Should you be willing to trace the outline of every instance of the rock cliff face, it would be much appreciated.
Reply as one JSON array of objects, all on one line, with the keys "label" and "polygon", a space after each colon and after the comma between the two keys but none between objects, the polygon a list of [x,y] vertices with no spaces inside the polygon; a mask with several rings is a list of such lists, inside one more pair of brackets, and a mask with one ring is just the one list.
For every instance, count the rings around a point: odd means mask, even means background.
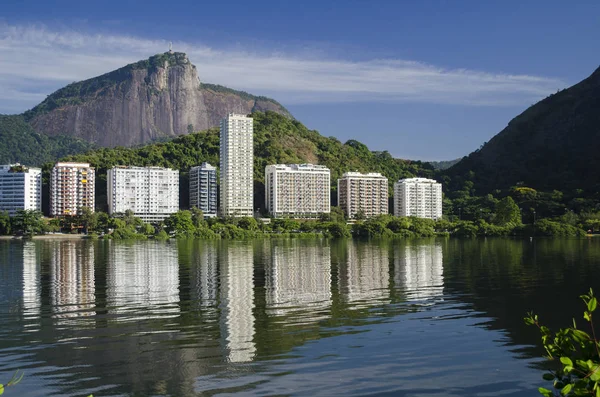
[{"label": "rock cliff face", "polygon": [[49,135],[64,135],[76,137],[103,147],[132,146],[163,138],[176,136],[217,126],[221,118],[232,112],[243,113],[271,110],[291,117],[288,111],[272,99],[252,95],[220,86],[200,83],[196,68],[183,53],[167,52],[86,81],[71,84],[53,93],[40,104],[23,115],[37,131]]}]

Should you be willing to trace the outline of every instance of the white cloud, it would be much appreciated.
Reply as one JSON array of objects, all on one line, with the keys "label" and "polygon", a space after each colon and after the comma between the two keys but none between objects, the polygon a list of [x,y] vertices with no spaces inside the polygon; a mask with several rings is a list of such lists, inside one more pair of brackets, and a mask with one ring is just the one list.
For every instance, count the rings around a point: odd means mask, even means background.
[{"label": "white cloud", "polygon": [[[201,80],[272,97],[285,104],[335,102],[377,101],[500,106],[529,104],[566,85],[557,79],[523,75],[495,74],[464,69],[450,70],[412,61],[381,59],[358,61],[324,58],[321,53],[318,57],[296,56],[292,54],[248,52],[238,50],[217,50],[205,45],[188,42],[174,42],[174,50],[188,53],[190,59],[197,66]],[[38,25],[5,25],[0,26],[0,113],[19,111],[32,107],[53,91],[68,83],[96,76],[168,49],[168,40],[153,40],[123,35],[90,34],[69,30],[54,30]]]}]

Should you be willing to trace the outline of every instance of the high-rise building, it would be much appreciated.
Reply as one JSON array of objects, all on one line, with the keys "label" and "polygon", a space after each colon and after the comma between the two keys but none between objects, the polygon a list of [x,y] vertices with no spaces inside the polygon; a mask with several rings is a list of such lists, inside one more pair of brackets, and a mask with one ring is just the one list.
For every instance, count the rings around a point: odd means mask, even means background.
[{"label": "high-rise building", "polygon": [[216,168],[208,163],[204,162],[200,166],[192,167],[189,172],[189,202],[190,208],[195,207],[201,210],[205,217],[213,217],[217,215],[217,183]]},{"label": "high-rise building", "polygon": [[243,115],[229,114],[226,118],[222,119],[220,125],[220,212],[222,216],[232,216],[236,217],[253,216],[253,190],[254,186],[253,177],[253,119]]},{"label": "high-rise building", "polygon": [[10,216],[14,216],[18,210],[36,210],[41,211],[42,181],[41,169],[25,167],[19,164],[11,164],[9,165],[0,165],[0,212],[8,212]]},{"label": "high-rise building", "polygon": [[81,213],[82,208],[86,207],[93,211],[95,206],[95,170],[91,167],[89,163],[78,163],[58,162],[52,170],[51,174],[50,189],[50,214],[55,217],[60,216],[75,216]]},{"label": "high-rise building", "polygon": [[409,178],[400,180],[394,184],[394,216],[413,216],[423,218],[427,218],[436,220],[442,217],[442,185],[434,180],[423,178]]},{"label": "high-rise building", "polygon": [[338,205],[345,213],[348,219],[356,218],[357,214],[361,213],[363,217],[367,218],[388,213],[388,179],[379,173],[372,173],[364,174],[356,172],[346,172],[338,182]]},{"label": "high-rise building", "polygon": [[137,217],[148,223],[157,223],[162,221],[179,210],[179,174],[177,170],[158,167],[146,167],[120,166],[107,171],[107,190],[109,214],[123,213],[129,210]]},{"label": "high-rise building", "polygon": [[309,164],[278,164],[267,166],[265,171],[266,189],[265,193],[266,207],[270,214],[275,217],[315,218],[321,214],[330,212],[330,171],[326,166]]}]

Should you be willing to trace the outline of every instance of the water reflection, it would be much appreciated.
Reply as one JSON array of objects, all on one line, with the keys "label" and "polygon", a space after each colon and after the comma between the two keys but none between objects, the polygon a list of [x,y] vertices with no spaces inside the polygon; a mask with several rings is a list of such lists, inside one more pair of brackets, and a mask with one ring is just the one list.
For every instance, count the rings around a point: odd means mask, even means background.
[{"label": "water reflection", "polygon": [[5,241],[0,246],[0,313],[6,313],[20,314],[27,318],[34,318],[40,315],[41,301],[41,288],[39,256],[34,243],[30,241],[16,244]]},{"label": "water reflection", "polygon": [[428,244],[409,244],[394,247],[394,281],[396,288],[402,289],[408,300],[423,300],[443,295],[443,256],[442,247],[440,242],[435,242]]},{"label": "water reflection", "polygon": [[[553,242],[540,240],[537,244],[522,241],[490,240],[417,240],[372,242],[309,240],[136,242],[70,241],[0,242],[0,376],[21,367],[36,386],[13,390],[15,395],[190,395],[243,392],[247,394],[283,395],[346,391],[348,395],[395,391],[406,394],[478,395],[485,391],[526,396],[538,386],[539,372],[527,369],[526,353],[511,351],[504,345],[536,343],[537,335],[523,331],[522,313],[539,307],[559,318],[574,313],[559,302],[563,297],[550,293],[560,288],[573,298],[599,281],[600,241]],[[460,383],[449,391],[444,382],[430,383],[431,367]],[[500,367],[504,378],[516,379],[505,384],[495,378]]]},{"label": "water reflection", "polygon": [[390,276],[389,267],[390,263],[388,247],[384,245],[366,244],[349,241],[347,244],[346,259],[343,263],[340,263],[338,273],[340,291],[344,300],[356,308],[365,307],[376,304],[383,304],[389,302],[389,284]]},{"label": "water reflection", "polygon": [[[49,249],[50,263],[50,298],[54,319],[65,319],[94,315],[95,297],[94,254],[94,246],[90,244],[81,244],[76,241],[61,241],[52,243]],[[70,324],[64,320],[57,323],[64,325]]]},{"label": "water reflection", "polygon": [[327,309],[331,306],[331,262],[330,247],[324,242],[320,241],[300,242],[296,240],[268,241],[264,246],[265,286],[267,314],[280,316],[293,315],[297,320],[293,323],[314,322],[329,316]]},{"label": "water reflection", "polygon": [[143,244],[111,244],[106,264],[107,280],[107,304],[110,313],[117,314],[120,321],[139,321],[145,319],[160,318],[166,315],[176,315],[179,311],[179,289],[179,277],[177,247],[173,245],[156,242],[148,242]]},{"label": "water reflection", "polygon": [[224,338],[228,361],[233,363],[251,361],[254,356],[256,349],[253,339],[255,331],[255,320],[253,312],[254,307],[253,246],[250,242],[234,242],[230,244],[222,244],[220,250],[220,284],[221,290],[220,295],[221,327]]}]

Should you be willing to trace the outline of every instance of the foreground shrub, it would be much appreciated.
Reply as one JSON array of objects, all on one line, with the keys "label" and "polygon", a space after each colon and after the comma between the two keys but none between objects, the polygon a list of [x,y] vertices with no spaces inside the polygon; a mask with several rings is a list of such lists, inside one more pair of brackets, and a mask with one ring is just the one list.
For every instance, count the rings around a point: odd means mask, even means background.
[{"label": "foreground shrub", "polygon": [[541,387],[537,390],[546,397],[555,396],[600,396],[600,345],[596,337],[593,321],[593,315],[597,307],[597,301],[591,289],[589,293],[581,296],[586,306],[583,316],[590,328],[591,334],[578,329],[574,319],[572,327],[561,329],[555,333],[551,332],[547,327],[540,324],[537,314],[529,313],[525,320],[526,324],[538,327],[541,333],[543,346],[548,354],[547,358],[554,364],[555,369],[543,375],[543,379],[553,382],[554,391]]}]

